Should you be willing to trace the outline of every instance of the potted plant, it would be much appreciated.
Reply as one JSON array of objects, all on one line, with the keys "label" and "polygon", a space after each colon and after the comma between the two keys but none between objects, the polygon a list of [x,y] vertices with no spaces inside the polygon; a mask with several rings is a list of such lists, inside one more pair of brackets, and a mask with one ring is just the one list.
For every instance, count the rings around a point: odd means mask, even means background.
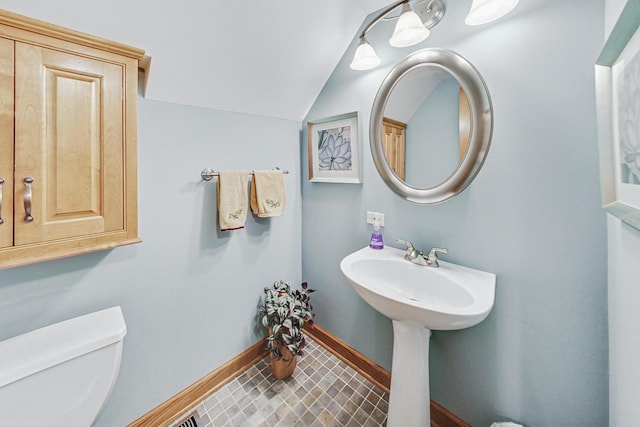
[{"label": "potted plant", "polygon": [[278,379],[286,378],[292,375],[296,365],[296,356],[303,356],[303,350],[307,343],[302,332],[302,326],[313,327],[313,308],[310,302],[310,294],[315,291],[309,288],[306,281],[301,284],[302,290],[292,290],[289,282],[281,281],[274,282],[273,286],[264,288],[265,297],[264,302],[260,310],[262,326],[268,327],[267,348],[270,352],[271,362],[273,375]]}]

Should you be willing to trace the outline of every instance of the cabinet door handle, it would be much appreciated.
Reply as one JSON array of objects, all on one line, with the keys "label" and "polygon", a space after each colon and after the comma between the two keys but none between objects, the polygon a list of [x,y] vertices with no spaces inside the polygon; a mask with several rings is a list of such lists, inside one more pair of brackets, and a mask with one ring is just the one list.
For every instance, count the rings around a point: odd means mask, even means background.
[{"label": "cabinet door handle", "polygon": [[32,201],[32,190],[31,185],[33,182],[33,177],[26,177],[23,181],[25,185],[24,202],[25,213],[24,222],[31,222],[35,218],[31,215]]},{"label": "cabinet door handle", "polygon": [[4,221],[1,216],[2,206],[2,198],[3,194],[2,183],[3,185],[5,181],[3,177],[0,177],[0,225],[4,223]]}]

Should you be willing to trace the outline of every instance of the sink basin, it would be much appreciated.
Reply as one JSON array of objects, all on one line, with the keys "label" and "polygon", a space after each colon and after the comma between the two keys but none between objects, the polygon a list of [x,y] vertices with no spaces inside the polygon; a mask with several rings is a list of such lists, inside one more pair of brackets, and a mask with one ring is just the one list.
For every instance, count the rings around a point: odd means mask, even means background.
[{"label": "sink basin", "polygon": [[346,256],[339,266],[357,293],[372,307],[390,319],[434,330],[451,330],[467,328],[478,324],[488,316],[494,304],[496,275],[439,260],[440,268],[428,267],[414,264],[404,259],[405,250],[388,247],[378,251],[367,247]]},{"label": "sink basin", "polygon": [[394,333],[391,384],[387,427],[430,426],[429,345],[431,330],[452,330],[472,327],[485,319],[494,305],[496,275],[441,261],[438,268],[416,265],[404,259],[405,250],[388,247],[378,251],[367,247],[345,257],[340,264],[341,270],[357,293],[372,307],[392,320]]}]

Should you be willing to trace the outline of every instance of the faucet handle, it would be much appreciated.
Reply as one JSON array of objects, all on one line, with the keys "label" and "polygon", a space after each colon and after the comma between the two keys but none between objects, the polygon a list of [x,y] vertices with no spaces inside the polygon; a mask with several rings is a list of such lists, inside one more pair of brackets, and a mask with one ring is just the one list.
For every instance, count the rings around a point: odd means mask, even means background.
[{"label": "faucet handle", "polygon": [[432,248],[429,252],[428,257],[437,256],[436,252],[447,253],[448,253],[448,250],[445,248]]},{"label": "faucet handle", "polygon": [[429,252],[427,258],[427,265],[437,267],[439,266],[437,254],[439,252],[444,253],[448,253],[448,250],[445,248],[432,248]]},{"label": "faucet handle", "polygon": [[409,241],[408,241],[401,239],[398,238],[397,240],[396,238],[396,242],[399,243],[406,245],[406,248],[407,252],[411,252],[414,251],[414,247],[412,243]]}]

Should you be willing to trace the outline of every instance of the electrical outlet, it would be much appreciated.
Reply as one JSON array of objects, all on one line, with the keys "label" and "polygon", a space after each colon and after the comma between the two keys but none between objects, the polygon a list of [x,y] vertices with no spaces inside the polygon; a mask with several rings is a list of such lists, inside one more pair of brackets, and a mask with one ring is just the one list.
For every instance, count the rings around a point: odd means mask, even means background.
[{"label": "electrical outlet", "polygon": [[369,224],[373,224],[377,222],[380,226],[384,226],[384,215],[383,213],[375,212],[367,212],[367,223]]}]

